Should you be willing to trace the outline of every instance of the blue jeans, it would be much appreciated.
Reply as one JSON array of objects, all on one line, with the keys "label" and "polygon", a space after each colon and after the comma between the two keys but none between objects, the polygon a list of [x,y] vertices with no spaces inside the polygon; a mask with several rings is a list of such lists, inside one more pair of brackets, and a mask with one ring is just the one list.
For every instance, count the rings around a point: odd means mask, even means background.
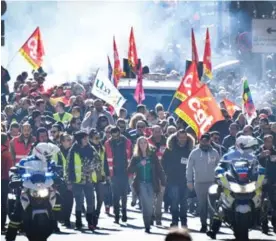
[{"label": "blue jeans", "polygon": [[73,184],[73,188],[72,189],[76,204],[76,212],[79,211],[81,212],[82,211],[83,199],[83,192],[85,197],[87,206],[87,213],[89,214],[93,214],[95,210],[95,204],[94,187],[93,183],[88,183],[84,184]]},{"label": "blue jeans", "polygon": [[180,220],[182,225],[187,225],[187,192],[186,187],[182,186],[174,185],[168,185],[168,191],[171,202],[172,223],[174,225],[178,225],[178,222],[180,218]]},{"label": "blue jeans", "polygon": [[104,198],[104,183],[100,182],[94,184],[95,188],[96,195],[97,199],[96,197],[97,204],[96,205],[96,215],[99,216],[100,214],[101,209]]},{"label": "blue jeans", "polygon": [[107,182],[107,183],[104,184],[104,203],[106,207],[111,207],[112,205],[112,193],[111,184]]},{"label": "blue jeans", "polygon": [[152,183],[145,183],[141,182],[140,184],[140,188],[139,197],[141,203],[142,209],[143,217],[145,228],[150,228],[150,226],[153,214],[153,207],[154,195]]},{"label": "blue jeans", "polygon": [[111,187],[112,185],[113,204],[115,219],[118,219],[120,215],[120,199],[121,201],[122,215],[125,216],[127,215],[127,197],[129,185],[128,182],[128,176],[122,177],[113,176],[112,178],[112,182]]}]

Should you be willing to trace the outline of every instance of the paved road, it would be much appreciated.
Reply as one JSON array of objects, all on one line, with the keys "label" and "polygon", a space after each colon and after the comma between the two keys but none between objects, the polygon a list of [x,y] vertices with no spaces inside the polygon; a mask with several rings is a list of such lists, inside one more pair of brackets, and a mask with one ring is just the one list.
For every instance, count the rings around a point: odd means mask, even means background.
[{"label": "paved road", "polygon": [[[134,208],[128,208],[128,217],[129,219],[127,223],[119,225],[113,223],[114,219],[113,217],[108,217],[106,214],[102,213],[99,222],[99,229],[93,234],[88,230],[84,230],[83,232],[79,232],[72,229],[67,229],[61,228],[63,234],[56,235],[56,234],[53,235],[47,240],[52,241],[87,241],[96,238],[97,241],[111,241],[109,240],[118,241],[123,241],[127,240],[136,241],[160,241],[164,240],[165,235],[168,231],[170,223],[170,214],[164,214],[163,219],[163,227],[153,227],[151,230],[153,234],[146,234],[144,230],[142,218],[140,211]],[[188,221],[188,225],[190,230],[195,241],[205,241],[210,240],[206,235],[198,232],[200,228],[200,223],[199,218],[189,216]],[[259,231],[250,231],[250,239],[255,241],[259,240],[268,241],[276,240],[276,236],[268,236],[264,235]],[[230,241],[234,240],[232,233],[232,231],[227,228],[223,227],[220,234],[217,236],[217,240],[223,240]],[[20,236],[15,240],[20,241],[25,241],[27,240],[24,236]],[[72,223],[75,218],[72,214]],[[5,241],[4,240],[4,236],[1,236],[1,240]],[[85,225],[87,223],[84,221]]]}]

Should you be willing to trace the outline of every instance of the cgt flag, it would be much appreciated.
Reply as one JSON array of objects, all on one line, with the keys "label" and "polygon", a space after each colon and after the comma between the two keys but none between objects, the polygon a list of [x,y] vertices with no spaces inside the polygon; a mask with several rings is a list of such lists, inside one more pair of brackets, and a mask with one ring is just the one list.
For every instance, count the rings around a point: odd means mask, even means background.
[{"label": "cgt flag", "polygon": [[203,62],[204,74],[210,79],[212,79],[212,72],[211,55],[211,48],[210,41],[209,30],[207,27],[206,34],[205,47],[204,51]]},{"label": "cgt flag", "polygon": [[43,59],[42,59],[45,54],[44,51],[43,43],[41,37],[41,35],[39,27],[38,26],[29,38],[19,50],[19,51],[22,55],[33,68],[33,69],[37,70],[40,66],[41,67]]},{"label": "cgt flag", "polygon": [[121,94],[119,91],[105,75],[101,70],[99,70],[96,76],[94,84],[92,90],[92,94],[97,97],[101,99],[113,107],[118,116],[119,115],[119,111],[126,101],[126,100]]},{"label": "cgt flag", "polygon": [[208,87],[204,84],[197,92],[187,98],[175,111],[175,113],[189,125],[195,132],[198,138],[199,138],[210,129],[211,126],[218,121],[223,120],[224,118],[219,107],[217,105],[215,100],[210,91]]},{"label": "cgt flag", "polygon": [[202,85],[200,81],[199,80],[196,63],[193,61],[188,70],[183,77],[179,86],[173,98],[171,105],[173,110],[177,107],[190,96],[196,92],[198,91],[198,90]]},{"label": "cgt flag", "polygon": [[114,59],[114,72],[113,70],[114,83],[115,87],[117,87],[119,82],[120,78],[125,75],[121,68],[120,63],[119,55],[118,52],[115,40],[115,36],[113,39],[113,43]]},{"label": "cgt flag", "polygon": [[230,116],[233,117],[234,113],[238,110],[241,110],[241,108],[229,100],[225,98],[223,100],[224,107],[227,111]]},{"label": "cgt flag", "polygon": [[242,103],[243,101],[242,109],[244,114],[248,121],[249,121],[256,117],[257,116],[256,109],[254,105],[252,95],[249,86],[248,81],[245,77],[243,80],[243,86]]},{"label": "cgt flag", "polygon": [[129,65],[135,73],[136,73],[138,66],[138,59],[136,45],[133,31],[133,27],[131,27],[131,30],[129,40],[129,44],[128,57],[128,61]]}]

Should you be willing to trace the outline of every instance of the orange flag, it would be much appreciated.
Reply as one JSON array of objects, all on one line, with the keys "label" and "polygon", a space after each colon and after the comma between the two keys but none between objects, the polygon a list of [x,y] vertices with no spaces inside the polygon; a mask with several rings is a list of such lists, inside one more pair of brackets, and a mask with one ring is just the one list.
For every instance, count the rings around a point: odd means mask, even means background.
[{"label": "orange flag", "polygon": [[225,108],[230,116],[233,117],[234,114],[236,110],[241,110],[241,108],[240,107],[236,105],[232,102],[229,100],[225,98],[224,97],[223,101]]},{"label": "orange flag", "polygon": [[198,137],[199,138],[210,129],[211,126],[216,122],[224,119],[221,112],[219,107],[217,106],[216,101],[212,95],[208,87],[204,84],[197,92],[187,98],[175,111],[175,113],[189,125],[195,132]]},{"label": "orange flag", "polygon": [[204,51],[203,62],[204,74],[210,79],[212,79],[212,72],[211,55],[211,48],[210,41],[209,30],[207,27],[206,34],[205,47]]},{"label": "orange flag", "polygon": [[184,101],[185,99],[193,94],[198,91],[198,90],[202,85],[200,81],[199,80],[196,63],[193,61],[188,70],[185,74],[176,92],[174,97],[181,101]]},{"label": "orange flag", "polygon": [[129,40],[129,44],[128,57],[128,61],[130,66],[133,70],[135,73],[137,70],[138,62],[138,58],[137,53],[135,40],[133,31],[133,27],[131,27],[131,30]]},{"label": "orange flag", "polygon": [[192,61],[195,61],[196,63],[197,65],[199,61],[197,49],[195,38],[193,29],[192,27],[191,33],[192,49]]},{"label": "orange flag", "polygon": [[120,61],[118,53],[116,44],[115,40],[115,36],[113,39],[113,43],[114,59],[114,66],[113,70],[114,76],[114,83],[115,87],[117,87],[120,79],[120,78],[125,75],[124,74],[122,70],[120,65]]},{"label": "orange flag", "polygon": [[19,51],[26,60],[32,65],[33,69],[37,70],[42,64],[43,59],[41,58],[45,55],[44,50],[43,44],[39,27],[38,26],[29,38],[19,50]]}]

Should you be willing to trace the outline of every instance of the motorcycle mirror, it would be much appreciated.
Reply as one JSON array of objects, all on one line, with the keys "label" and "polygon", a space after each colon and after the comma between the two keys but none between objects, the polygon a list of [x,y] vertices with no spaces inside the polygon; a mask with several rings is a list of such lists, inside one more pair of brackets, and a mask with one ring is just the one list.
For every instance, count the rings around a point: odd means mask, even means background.
[{"label": "motorcycle mirror", "polygon": [[19,170],[18,169],[16,166],[14,166],[10,168],[10,172],[15,173]]}]

